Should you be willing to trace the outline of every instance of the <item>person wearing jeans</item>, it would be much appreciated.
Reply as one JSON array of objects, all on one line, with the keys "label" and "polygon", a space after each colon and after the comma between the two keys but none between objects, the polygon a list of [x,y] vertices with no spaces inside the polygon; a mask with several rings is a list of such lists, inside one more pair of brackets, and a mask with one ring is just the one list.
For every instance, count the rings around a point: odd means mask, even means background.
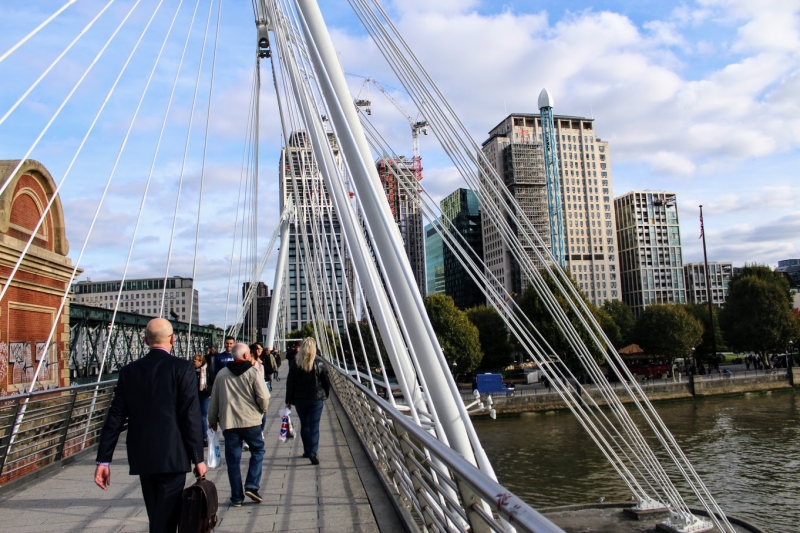
[{"label": "person wearing jeans", "polygon": [[198,387],[198,396],[200,407],[201,419],[203,431],[203,437],[204,447],[207,443],[206,430],[208,426],[208,411],[210,402],[211,388],[211,380],[210,365],[208,364],[205,356],[201,354],[196,354],[193,358]]},{"label": "person wearing jeans", "polygon": [[[228,429],[223,431],[223,435],[225,443],[225,454],[228,477],[231,489],[231,501],[234,506],[241,503],[246,495],[260,504],[260,499],[253,496],[259,496],[258,492],[262,473],[262,462],[265,452],[265,448],[260,426]],[[244,492],[242,488],[242,479],[240,465],[244,442],[249,446],[250,458],[246,477],[244,483]]]},{"label": "person wearing jeans", "polygon": [[[264,452],[264,445],[261,426],[263,414],[267,412],[269,395],[262,374],[252,364],[249,348],[246,344],[239,343],[234,345],[231,352],[234,360],[228,363],[217,375],[212,390],[208,418],[209,428],[216,430],[218,422],[222,427],[225,444],[225,453],[229,480],[231,488],[231,503],[233,507],[241,506],[245,495],[257,503],[263,502],[259,492]],[[244,444],[248,445],[251,456],[243,490],[240,468],[242,450]]]},{"label": "person wearing jeans", "polygon": [[305,338],[295,358],[291,359],[289,369],[286,386],[286,407],[290,408],[295,405],[301,428],[301,436],[304,450],[303,457],[309,458],[312,464],[318,465],[319,426],[324,402],[329,396],[330,390],[330,383],[326,368],[322,360],[316,357],[317,353],[316,343],[313,338]]},{"label": "person wearing jeans", "polygon": [[[304,450],[303,457],[310,458],[316,458],[318,449],[320,431],[319,428],[323,405],[324,400],[295,400],[295,407],[301,426],[300,432]],[[312,459],[312,463],[316,464]]]}]

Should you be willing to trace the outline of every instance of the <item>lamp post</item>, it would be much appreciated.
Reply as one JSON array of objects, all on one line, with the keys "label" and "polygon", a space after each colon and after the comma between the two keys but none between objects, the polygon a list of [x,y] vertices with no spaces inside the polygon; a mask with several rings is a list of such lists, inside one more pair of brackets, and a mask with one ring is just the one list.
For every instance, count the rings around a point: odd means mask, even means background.
[{"label": "lamp post", "polygon": [[792,372],[793,362],[793,357],[794,343],[791,339],[789,342],[789,347],[790,347],[788,356],[787,357],[787,373],[791,376]]}]

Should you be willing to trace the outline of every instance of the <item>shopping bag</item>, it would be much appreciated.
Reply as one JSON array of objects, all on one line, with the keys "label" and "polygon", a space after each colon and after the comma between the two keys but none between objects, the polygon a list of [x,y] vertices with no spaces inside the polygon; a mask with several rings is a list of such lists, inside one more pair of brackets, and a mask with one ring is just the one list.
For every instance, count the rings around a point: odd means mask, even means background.
[{"label": "shopping bag", "polygon": [[208,442],[206,466],[210,469],[217,469],[221,464],[220,438],[219,432],[209,428],[207,431],[207,438]]},{"label": "shopping bag", "polygon": [[286,439],[289,432],[290,424],[290,409],[285,408],[281,410],[280,409],[279,413],[281,417],[281,426],[279,436],[279,440],[284,443]]},{"label": "shopping bag", "polygon": [[294,426],[290,415],[288,418],[288,425],[287,438],[291,438],[289,439],[295,438]]}]

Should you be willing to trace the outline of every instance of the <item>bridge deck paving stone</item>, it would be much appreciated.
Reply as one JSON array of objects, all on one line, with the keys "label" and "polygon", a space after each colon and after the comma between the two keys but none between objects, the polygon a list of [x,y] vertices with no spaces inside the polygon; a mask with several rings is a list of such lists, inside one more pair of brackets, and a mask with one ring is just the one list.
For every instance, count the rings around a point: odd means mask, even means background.
[{"label": "bridge deck paving stone", "polygon": [[[229,505],[230,491],[223,453],[223,466],[206,475],[217,485],[220,502],[216,532],[222,533],[250,531],[289,531],[297,533],[379,532],[374,513],[343,431],[341,422],[331,402],[326,402],[320,426],[319,467],[302,458],[302,445],[297,420],[295,430],[298,436],[283,443],[277,440],[281,424],[278,412],[283,406],[285,383],[284,379],[274,385],[265,431],[266,448],[260,493],[265,500],[260,504],[246,500],[242,507],[234,508]],[[112,465],[112,484],[105,493],[93,485],[94,455],[90,454],[62,468],[53,475],[36,481],[0,499],[0,532],[29,533],[69,532],[110,533],[149,531],[138,478],[127,475],[125,438],[118,445]],[[244,451],[241,466],[244,479],[250,455]],[[283,365],[281,374],[285,377],[287,366]],[[195,479],[189,473],[187,485]]]}]

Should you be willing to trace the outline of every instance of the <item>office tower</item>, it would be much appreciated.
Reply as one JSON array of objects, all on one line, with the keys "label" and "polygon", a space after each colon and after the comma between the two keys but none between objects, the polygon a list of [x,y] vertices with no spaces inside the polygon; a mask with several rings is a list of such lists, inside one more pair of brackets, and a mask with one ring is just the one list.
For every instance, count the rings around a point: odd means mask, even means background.
[{"label": "office tower", "polygon": [[[711,300],[714,305],[721,306],[725,303],[728,295],[728,287],[733,271],[732,262],[708,262],[709,284],[711,291]],[[684,264],[684,284],[688,303],[707,303],[705,263],[700,262]]]},{"label": "office tower", "polygon": [[[510,115],[491,131],[488,138],[482,145],[482,150],[489,163],[497,173],[543,241],[541,253],[545,254],[550,245],[550,236],[544,163],[541,145],[535,134],[537,116]],[[492,275],[490,282],[507,294],[521,294],[530,282],[522,276],[519,265],[504,242],[500,230],[489,213],[501,209],[495,202],[493,196],[487,195],[483,198],[484,218],[482,226],[485,265]],[[536,265],[540,265],[535,252],[520,233],[522,229],[511,224],[525,252]],[[503,217],[510,217],[507,213],[501,211]]]},{"label": "office tower", "polygon": [[787,259],[778,261],[778,266],[775,271],[781,273],[788,281],[792,289],[800,289],[800,259]]},{"label": "office tower", "polygon": [[655,191],[633,191],[614,199],[620,259],[620,279],[623,299],[633,310],[637,317],[650,304],[686,302],[678,210],[674,193]]},{"label": "office tower", "polygon": [[444,270],[443,247],[442,239],[435,227],[441,224],[437,220],[425,226],[425,236],[426,276],[427,294],[445,294],[445,279]]},{"label": "office tower", "polygon": [[[595,136],[593,119],[554,114],[554,128],[559,169],[560,204],[563,212],[566,267],[592,304],[601,305],[605,300],[620,299],[621,293],[616,282],[618,261],[617,256],[612,177],[609,144]],[[546,248],[550,247],[548,208],[541,141],[542,130],[539,114],[512,114],[490,131],[489,138],[482,144],[482,151],[532,222]],[[495,226],[487,215],[487,207],[483,206],[483,224],[484,256],[487,268],[499,280],[505,291],[520,293],[526,284]]]},{"label": "office tower", "polygon": [[[480,204],[476,194],[472,190],[459,188],[440,202],[443,224],[450,233],[457,236],[456,241],[471,251],[471,259],[479,264],[483,257],[481,218]],[[462,309],[485,304],[485,298],[483,292],[460,262],[458,258],[447,246],[443,246],[443,256],[445,287],[445,293],[453,298],[456,306]]]},{"label": "office tower", "polygon": [[[342,288],[342,277],[346,274],[346,260],[341,228],[339,221],[313,155],[306,132],[296,131],[291,134],[287,145],[282,149],[280,161],[281,212],[285,207],[290,197],[295,210],[294,224],[290,226],[288,255],[284,291],[286,306],[283,310],[287,332],[300,329],[307,323],[331,318],[336,321],[340,332],[345,328],[345,317],[341,301],[336,295]],[[328,137],[335,159],[340,165],[341,159],[334,135],[329,132]]]},{"label": "office tower", "polygon": [[[119,311],[141,314],[152,317],[162,316],[171,320],[188,321],[191,315],[191,324],[199,324],[199,295],[197,290],[193,288],[193,279],[174,276],[166,279],[162,278],[151,278],[127,280],[123,283]],[[113,309],[120,290],[121,280],[103,281],[87,281],[74,282],[72,301],[76,304]],[[165,297],[163,314],[160,308],[162,293]],[[193,292],[193,304],[194,312],[189,312]]]},{"label": "office tower", "polygon": [[[271,298],[268,287],[264,282],[258,282],[255,289],[255,293],[248,307],[245,311],[243,326],[241,330],[242,334],[253,342],[263,342],[268,326]],[[245,299],[250,286],[250,282],[244,282],[242,288],[242,298]]]},{"label": "office tower", "polygon": [[396,224],[400,230],[405,250],[421,295],[426,296],[424,240],[418,187],[414,173],[413,161],[401,156],[399,159],[382,158],[377,161],[376,165],[381,182]]}]

